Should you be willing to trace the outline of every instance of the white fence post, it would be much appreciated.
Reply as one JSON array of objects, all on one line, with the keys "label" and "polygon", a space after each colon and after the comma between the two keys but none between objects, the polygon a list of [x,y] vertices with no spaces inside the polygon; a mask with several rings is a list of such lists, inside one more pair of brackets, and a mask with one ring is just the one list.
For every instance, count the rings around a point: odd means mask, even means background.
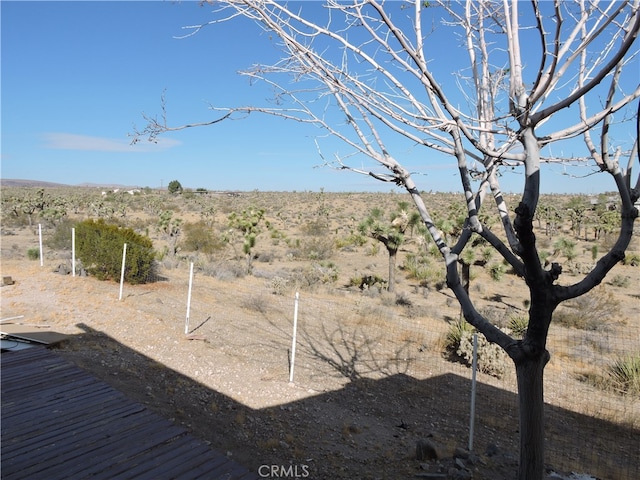
[{"label": "white fence post", "polygon": [[75,259],[76,258],[75,253],[75,229],[73,226],[71,230],[72,238],[72,277],[75,277],[76,270],[75,265],[76,264]]},{"label": "white fence post", "polygon": [[42,268],[43,264],[43,250],[42,233],[41,224],[38,224],[39,240],[39,249],[40,265]]},{"label": "white fence post", "polygon": [[193,276],[193,270],[194,264],[195,263],[191,262],[190,267],[189,281],[188,292],[187,307],[186,314],[185,331],[185,335],[188,334],[189,324],[190,310],[192,290]]},{"label": "white fence post", "polygon": [[121,274],[120,285],[119,300],[122,300],[123,288],[125,269],[126,253],[127,245],[125,242],[123,249],[123,254],[122,263]]},{"label": "white fence post", "polygon": [[289,382],[292,383],[293,381],[294,372],[295,354],[296,348],[297,326],[298,307],[299,301],[299,292],[296,292],[295,296],[294,309],[293,334],[292,339],[291,360]]},{"label": "white fence post", "polygon": [[477,333],[474,333],[473,338],[473,348],[472,371],[472,379],[471,400],[470,423],[468,448],[469,452],[472,452],[473,448],[474,426],[475,420],[475,408],[476,386],[477,355],[477,346],[478,342]]}]

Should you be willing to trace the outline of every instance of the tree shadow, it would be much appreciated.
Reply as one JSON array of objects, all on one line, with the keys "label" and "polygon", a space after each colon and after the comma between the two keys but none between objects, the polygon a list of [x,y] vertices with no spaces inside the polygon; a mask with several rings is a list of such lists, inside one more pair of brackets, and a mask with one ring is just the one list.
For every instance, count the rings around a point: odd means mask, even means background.
[{"label": "tree shadow", "polygon": [[[384,361],[376,360],[374,348],[377,339],[339,328],[323,330],[324,346],[303,330],[301,346],[305,353],[323,361],[338,375],[348,380],[342,388],[305,397],[285,404],[255,409],[241,403],[124,345],[100,331],[79,323],[82,332],[56,349],[60,354],[171,421],[183,426],[217,450],[231,453],[233,458],[255,472],[262,465],[306,465],[312,478],[385,478],[380,469],[393,464],[394,478],[416,475],[422,467],[413,454],[417,440],[433,436],[449,455],[456,446],[466,446],[468,438],[470,379],[454,374],[444,374],[420,380],[405,374],[408,364],[389,359]],[[558,470],[585,472],[600,478],[635,479],[639,475],[640,432],[636,429],[583,415],[546,404],[547,462]],[[495,469],[502,468],[503,478],[515,478],[518,437],[517,397],[513,393],[479,382],[477,386],[474,451],[483,456],[477,467],[479,478],[495,478]],[[315,385],[294,386],[302,391]],[[401,346],[398,357],[404,354]]]},{"label": "tree shadow", "polygon": [[321,328],[323,336],[318,340],[304,328],[300,332],[303,340],[300,344],[300,348],[308,354],[328,365],[340,375],[352,381],[359,380],[373,376],[387,376],[399,373],[406,374],[411,364],[416,358],[410,354],[410,347],[414,346],[413,342],[406,340],[397,347],[391,357],[383,358],[375,352],[375,346],[382,340],[381,336],[371,337],[361,328],[356,328],[351,332],[347,332],[342,325],[338,325],[330,332],[324,323]]}]

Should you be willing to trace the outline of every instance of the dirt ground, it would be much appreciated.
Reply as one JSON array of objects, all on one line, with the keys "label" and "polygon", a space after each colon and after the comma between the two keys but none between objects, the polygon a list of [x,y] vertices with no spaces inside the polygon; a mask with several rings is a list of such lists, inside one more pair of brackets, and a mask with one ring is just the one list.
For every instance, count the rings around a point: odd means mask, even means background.
[{"label": "dirt ground", "polygon": [[[448,291],[423,291],[406,283],[399,285],[409,304],[404,307],[346,286],[301,291],[293,383],[289,381],[292,352],[293,290],[275,296],[268,281],[282,271],[284,260],[256,264],[253,275],[223,280],[196,272],[188,331],[185,335],[185,308],[189,268],[184,262],[159,270],[159,281],[137,286],[125,285],[122,301],[117,283],[56,273],[52,270],[66,261],[65,254],[49,254],[43,267],[26,257],[24,245],[33,243],[32,232],[16,230],[2,236],[2,276],[11,276],[15,283],[1,288],[2,318],[21,316],[16,322],[69,335],[69,339],[56,347],[56,352],[185,428],[218,449],[257,472],[261,465],[293,466],[305,479],[346,479],[461,478],[513,480],[517,467],[517,404],[512,371],[500,380],[479,372],[473,452],[468,452],[469,429],[470,369],[442,358],[442,340],[450,321],[460,313]],[[633,478],[638,469],[640,412],[637,404],[625,403],[621,410],[590,412],[588,406],[576,406],[577,399],[594,394],[594,388],[576,379],[568,365],[560,361],[573,358],[567,354],[548,366],[547,459],[550,471],[580,471],[604,479]],[[524,309],[522,301],[508,280],[501,284],[484,283],[483,298],[501,297],[504,310]],[[637,317],[637,267],[619,267],[634,279],[630,286],[615,291],[623,300],[623,316]],[[355,258],[345,253],[334,261],[345,268],[386,270],[385,256]],[[596,440],[568,448],[574,439],[594,435]],[[614,454],[593,445],[618,445]]]}]

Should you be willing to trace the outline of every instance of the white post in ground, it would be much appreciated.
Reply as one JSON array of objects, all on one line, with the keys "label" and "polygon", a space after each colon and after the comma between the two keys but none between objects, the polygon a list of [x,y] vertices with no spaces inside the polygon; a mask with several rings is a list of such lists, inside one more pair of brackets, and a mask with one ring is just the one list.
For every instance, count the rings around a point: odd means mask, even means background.
[{"label": "white post in ground", "polygon": [[296,348],[297,326],[298,307],[299,301],[299,292],[296,292],[295,296],[294,307],[293,335],[292,338],[291,359],[290,372],[289,382],[291,383],[293,382],[294,370],[295,356]]},{"label": "white post in ground", "polygon": [[193,275],[193,270],[194,264],[195,263],[191,262],[190,267],[189,282],[188,291],[187,308],[186,312],[185,335],[188,334],[189,325],[190,309],[192,291]]},{"label": "white post in ground", "polygon": [[39,240],[39,249],[40,265],[42,268],[43,264],[43,250],[42,233],[41,224],[38,224]]},{"label": "white post in ground", "polygon": [[126,253],[127,245],[125,242],[123,249],[123,254],[122,263],[121,274],[120,285],[119,300],[122,300],[123,288],[125,269]]},{"label": "white post in ground", "polygon": [[75,277],[76,270],[75,265],[75,229],[73,226],[71,230],[72,234],[72,277]]},{"label": "white post in ground", "polygon": [[472,452],[473,448],[474,424],[475,422],[475,407],[476,385],[477,356],[477,333],[474,333],[473,338],[473,348],[472,371],[472,379],[471,400],[470,423],[468,448],[469,452]]}]

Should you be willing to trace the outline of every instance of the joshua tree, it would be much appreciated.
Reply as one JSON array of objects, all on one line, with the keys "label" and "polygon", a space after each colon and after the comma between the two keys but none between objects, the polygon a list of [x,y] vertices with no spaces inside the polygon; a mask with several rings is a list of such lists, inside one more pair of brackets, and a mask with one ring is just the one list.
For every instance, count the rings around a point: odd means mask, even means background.
[{"label": "joshua tree", "polygon": [[239,213],[233,212],[228,216],[229,225],[232,229],[239,230],[243,235],[244,240],[243,245],[243,249],[247,262],[247,273],[251,273],[252,269],[253,249],[256,243],[256,239],[261,230],[260,225],[265,213],[263,209],[250,208]]},{"label": "joshua tree", "polygon": [[[446,281],[462,307],[464,318],[492,342],[503,348],[514,362],[518,382],[520,421],[520,454],[518,479],[541,480],[544,472],[543,372],[550,356],[545,344],[553,312],[562,302],[582,296],[598,285],[626,253],[639,210],[634,206],[640,195],[640,176],[632,178],[632,165],[637,164],[639,123],[632,130],[626,121],[637,114],[631,107],[640,96],[637,73],[637,49],[632,48],[640,29],[639,0],[615,2],[567,1],[496,2],[487,0],[386,2],[358,0],[350,2],[327,0],[321,10],[316,2],[288,4],[271,0],[216,0],[212,18],[194,31],[242,16],[256,21],[282,47],[283,59],[273,65],[258,65],[243,73],[255,82],[263,81],[274,88],[278,107],[254,105],[219,109],[221,116],[205,123],[209,125],[247,112],[260,112],[321,126],[329,136],[343,140],[348,150],[325,164],[393,183],[407,190],[446,264]],[[573,159],[590,166],[620,197],[618,238],[590,272],[574,284],[560,285],[561,266],[554,262],[547,270],[541,264],[533,227],[546,163],[567,163],[567,159],[553,154],[553,150],[572,151]],[[480,236],[497,251],[521,279],[530,296],[528,327],[522,340],[506,334],[476,309],[460,280],[458,257],[474,236]],[[408,145],[426,147],[425,165],[446,155],[458,169],[466,210],[464,229],[454,243],[448,243],[437,228],[411,174],[394,155],[403,155],[402,140]],[[522,174],[522,195],[512,211],[502,193],[500,173],[508,168]],[[488,229],[478,213],[492,197],[503,228],[501,236]],[[172,127],[151,119],[142,134],[151,137],[188,126]],[[371,167],[354,167],[354,158],[374,160]],[[338,109],[338,118],[325,109]],[[582,137],[582,147],[574,139]]]},{"label": "joshua tree", "polygon": [[410,228],[417,225],[420,221],[420,216],[415,212],[411,213],[408,211],[409,203],[400,201],[397,208],[389,217],[387,222],[384,218],[384,213],[380,208],[375,208],[371,211],[366,219],[359,225],[359,229],[362,234],[369,236],[383,244],[387,250],[389,258],[388,273],[388,284],[387,291],[394,292],[396,262],[397,252],[405,240],[405,232]]},{"label": "joshua tree", "polygon": [[179,218],[174,218],[172,210],[165,210],[159,214],[159,220],[157,226],[158,230],[165,236],[168,244],[168,251],[171,257],[176,256],[177,250],[177,241],[182,232],[182,228],[183,220]]}]

